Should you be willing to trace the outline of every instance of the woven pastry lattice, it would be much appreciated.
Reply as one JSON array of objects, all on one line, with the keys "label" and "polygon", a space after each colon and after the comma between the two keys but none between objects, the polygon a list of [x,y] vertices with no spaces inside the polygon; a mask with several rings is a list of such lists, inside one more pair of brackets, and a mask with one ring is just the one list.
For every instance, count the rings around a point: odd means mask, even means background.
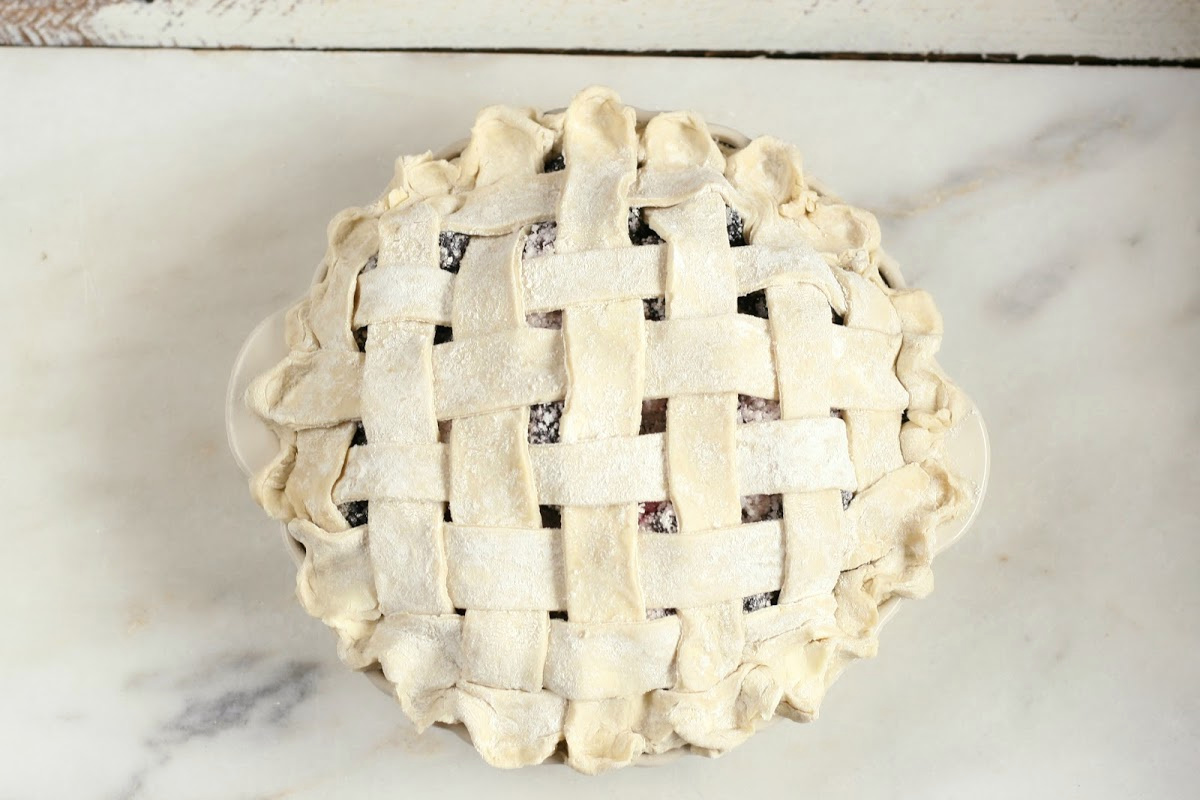
[{"label": "woven pastry lattice", "polygon": [[563,743],[568,763],[589,773],[684,745],[715,754],[735,745],[775,714],[812,719],[826,688],[848,660],[874,654],[880,604],[930,590],[931,532],[965,502],[960,484],[943,466],[940,443],[965,402],[934,361],[941,321],[927,294],[906,289],[880,249],[876,220],[808,184],[794,148],[766,137],[739,148],[715,142],[701,119],[691,113],[663,113],[641,121],[607,89],[589,89],[560,114],[496,107],[481,111],[465,150],[452,160],[405,157],[380,201],[336,216],[323,268],[309,294],[288,316],[289,356],[252,385],[247,400],[281,438],[280,456],[252,482],[255,495],[305,549],[297,592],[306,609],[337,631],[342,660],[359,670],[380,666],[416,725],[462,721],[485,759],[502,767],[539,763]]}]

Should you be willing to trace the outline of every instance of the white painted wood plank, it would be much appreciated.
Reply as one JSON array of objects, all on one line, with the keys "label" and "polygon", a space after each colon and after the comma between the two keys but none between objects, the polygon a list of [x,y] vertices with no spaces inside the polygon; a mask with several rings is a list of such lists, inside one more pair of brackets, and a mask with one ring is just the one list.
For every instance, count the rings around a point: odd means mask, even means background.
[{"label": "white painted wood plank", "polygon": [[1200,2],[1189,0],[769,0],[551,0],[535,3],[512,0],[427,0],[384,3],[368,0],[113,0],[0,0],[0,44],[216,47],[409,49],[413,48],[653,51],[764,51],[792,53],[850,53],[1066,55],[1118,59],[1200,59]]}]

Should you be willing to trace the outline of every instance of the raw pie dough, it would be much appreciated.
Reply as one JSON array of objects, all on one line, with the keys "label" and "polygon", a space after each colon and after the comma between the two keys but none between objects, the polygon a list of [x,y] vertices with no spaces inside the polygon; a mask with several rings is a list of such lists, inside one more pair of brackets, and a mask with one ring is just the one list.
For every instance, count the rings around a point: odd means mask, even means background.
[{"label": "raw pie dough", "polygon": [[[415,725],[462,722],[487,762],[506,768],[539,763],[561,746],[570,765],[589,774],[682,746],[715,755],[740,743],[774,715],[813,720],[825,690],[850,660],[875,655],[881,603],[931,591],[931,533],[966,503],[963,485],[943,464],[941,440],[965,410],[964,399],[933,360],[942,335],[940,316],[926,293],[903,289],[872,215],[841,203],[806,180],[795,148],[766,136],[739,148],[717,142],[695,113],[660,113],[644,123],[609,90],[595,87],[579,94],[563,114],[495,106],[480,112],[465,150],[456,158],[404,157],[379,201],[340,213],[329,226],[329,250],[312,291],[288,315],[289,356],[253,384],[246,400],[280,437],[278,458],[251,482],[255,496],[305,550],[296,588],[304,607],[338,633],[340,658],[355,669],[381,668]],[[676,533],[639,529],[639,512],[669,502]],[[531,406],[537,424],[563,400],[555,441],[530,442]],[[664,430],[641,434],[644,401],[667,397]],[[747,500],[783,513],[742,523]],[[739,299],[756,294],[764,315],[738,313]],[[747,399],[775,413],[741,423]],[[731,218],[744,224],[745,246],[730,246]],[[647,244],[631,244],[631,219],[644,226]],[[459,271],[443,269],[447,248]]]}]

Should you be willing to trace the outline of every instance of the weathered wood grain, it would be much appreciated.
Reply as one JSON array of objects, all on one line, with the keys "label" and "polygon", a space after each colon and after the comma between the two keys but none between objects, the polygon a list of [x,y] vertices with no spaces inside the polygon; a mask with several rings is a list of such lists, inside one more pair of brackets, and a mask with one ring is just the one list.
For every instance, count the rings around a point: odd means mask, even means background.
[{"label": "weathered wood grain", "polygon": [[493,49],[827,53],[1066,55],[1113,59],[1200,59],[1200,3],[1196,0],[744,0],[525,0],[432,0],[388,2],[369,0],[0,0],[0,44],[23,45],[155,46],[213,48]]}]

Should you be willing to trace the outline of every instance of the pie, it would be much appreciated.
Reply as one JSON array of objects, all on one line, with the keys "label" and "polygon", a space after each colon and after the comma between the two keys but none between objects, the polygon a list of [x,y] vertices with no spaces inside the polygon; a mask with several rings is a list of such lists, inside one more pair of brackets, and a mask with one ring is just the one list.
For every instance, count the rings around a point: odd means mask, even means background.
[{"label": "pie", "polygon": [[302,605],[337,633],[341,660],[356,670],[380,670],[417,728],[461,721],[484,759],[500,768],[536,764],[557,752],[580,772],[598,772],[680,747],[715,755],[737,745],[775,715],[812,720],[828,686],[850,660],[875,655],[881,604],[930,592],[934,530],[964,508],[969,490],[944,462],[944,435],[970,408],[936,363],[942,320],[928,294],[907,288],[882,249],[875,217],[839,201],[803,175],[796,149],[772,137],[736,142],[714,135],[694,112],[639,115],[606,88],[589,88],[560,113],[496,106],[480,111],[465,148],[446,160],[426,154],[398,159],[394,178],[376,203],[340,212],[329,226],[329,248],[312,289],[288,314],[288,356],[252,384],[246,400],[280,438],[278,457],[251,480],[254,496],[287,529],[303,556],[296,587]]}]

